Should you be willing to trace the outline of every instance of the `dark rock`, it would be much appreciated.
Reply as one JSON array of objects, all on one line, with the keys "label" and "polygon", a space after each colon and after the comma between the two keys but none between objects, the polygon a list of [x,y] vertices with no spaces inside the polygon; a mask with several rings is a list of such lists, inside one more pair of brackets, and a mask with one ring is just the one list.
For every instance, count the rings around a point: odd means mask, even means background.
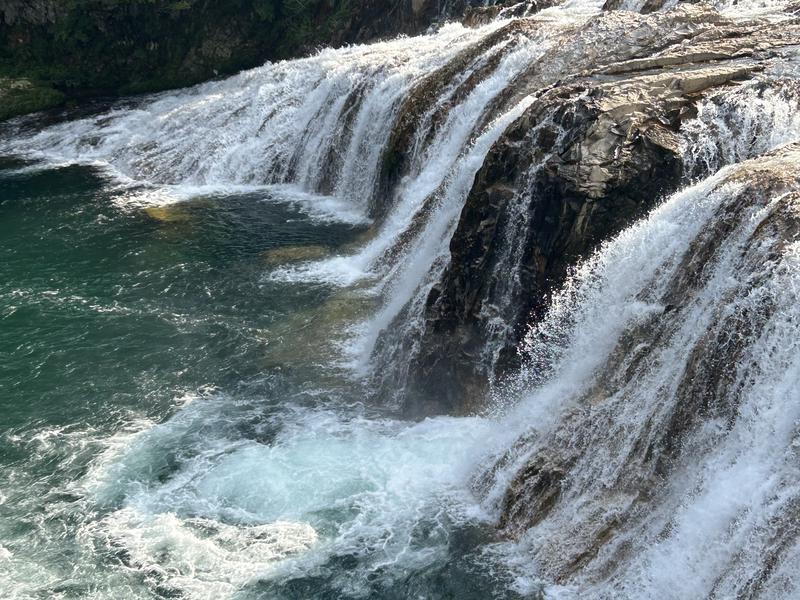
[{"label": "dark rock", "polygon": [[544,9],[560,4],[564,0],[526,0],[522,1],[512,0],[507,0],[504,2],[499,2],[495,4],[474,6],[467,6],[461,20],[463,24],[469,27],[475,27],[487,24],[492,21],[498,18],[502,18],[523,17],[532,15]]},{"label": "dark rock", "polygon": [[[646,17],[630,13],[611,13],[596,18],[533,68],[517,89],[538,95],[524,115],[510,126],[489,154],[476,177],[450,245],[451,263],[427,300],[425,330],[408,372],[406,410],[411,417],[437,413],[463,413],[481,409],[489,383],[500,379],[517,365],[517,346],[531,318],[534,322],[548,304],[549,294],[563,282],[570,268],[602,242],[647,212],[682,182],[682,160],[677,133],[682,121],[693,116],[693,105],[698,96],[734,82],[748,79],[764,68],[773,49],[791,45],[800,32],[796,23],[777,29],[762,25],[734,25],[709,8],[688,5]],[[549,60],[573,63],[575,74],[552,85],[544,70]],[[581,50],[582,39],[594,40],[588,58]]]}]

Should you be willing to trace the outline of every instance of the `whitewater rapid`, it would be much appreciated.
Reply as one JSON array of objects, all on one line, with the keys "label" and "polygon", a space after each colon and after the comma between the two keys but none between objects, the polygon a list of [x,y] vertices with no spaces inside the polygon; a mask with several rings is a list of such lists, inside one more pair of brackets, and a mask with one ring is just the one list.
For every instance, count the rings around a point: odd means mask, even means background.
[{"label": "whitewater rapid", "polygon": [[[485,436],[491,424],[483,419],[460,420],[444,418],[413,425],[403,422],[335,411],[289,407],[273,417],[280,427],[268,445],[256,440],[233,441],[225,434],[229,426],[219,416],[221,406],[232,400],[221,396],[197,400],[168,422],[120,438],[87,475],[87,485],[100,503],[114,505],[124,498],[123,506],[87,529],[87,535],[99,536],[129,549],[134,566],[147,570],[157,564],[162,583],[208,598],[231,594],[254,578],[282,578],[313,573],[333,557],[349,557],[359,565],[356,571],[336,574],[334,586],[357,596],[368,593],[370,580],[400,576],[392,566],[420,570],[445,556],[452,525],[482,516],[466,485],[475,456],[474,439]],[[165,461],[187,454],[165,484],[151,478]],[[210,427],[219,431],[214,437],[204,434]]]}]

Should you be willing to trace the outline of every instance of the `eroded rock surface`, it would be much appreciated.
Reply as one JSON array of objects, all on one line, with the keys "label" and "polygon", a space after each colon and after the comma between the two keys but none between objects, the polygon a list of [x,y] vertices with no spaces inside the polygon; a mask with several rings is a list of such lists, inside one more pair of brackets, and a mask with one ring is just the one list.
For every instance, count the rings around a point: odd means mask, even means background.
[{"label": "eroded rock surface", "polygon": [[[682,123],[695,116],[695,104],[701,97],[759,76],[800,38],[800,27],[795,20],[776,27],[772,24],[732,22],[706,6],[686,5],[649,16],[618,12],[601,15],[570,36],[523,77],[514,91],[537,96],[525,114],[508,128],[479,171],[450,244],[451,261],[439,283],[432,290],[427,301],[425,330],[409,375],[408,413],[413,415],[479,410],[489,382],[518,365],[516,349],[532,314],[535,321],[572,266],[600,243],[640,217],[683,182],[683,164],[679,133]],[[556,61],[563,75],[565,62],[575,75],[553,81],[547,67]]]}]

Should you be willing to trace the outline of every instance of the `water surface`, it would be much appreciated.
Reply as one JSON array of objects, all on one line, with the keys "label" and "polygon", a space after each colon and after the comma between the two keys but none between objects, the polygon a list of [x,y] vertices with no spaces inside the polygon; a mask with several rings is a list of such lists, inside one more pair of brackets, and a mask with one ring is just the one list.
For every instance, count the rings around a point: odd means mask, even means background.
[{"label": "water surface", "polygon": [[238,193],[194,195],[189,201],[161,206],[141,201],[151,190],[121,185],[91,166],[46,167],[6,157],[0,172],[0,461],[0,551],[2,596],[16,598],[251,597],[255,598],[370,597],[485,597],[503,589],[488,572],[480,548],[491,536],[465,486],[476,439],[488,424],[480,419],[440,419],[417,424],[401,421],[377,401],[366,402],[362,385],[343,364],[347,328],[369,307],[370,299],[357,291],[272,277],[270,273],[304,259],[336,255],[370,233],[368,223],[341,222],[311,212],[287,192],[268,188]]}]

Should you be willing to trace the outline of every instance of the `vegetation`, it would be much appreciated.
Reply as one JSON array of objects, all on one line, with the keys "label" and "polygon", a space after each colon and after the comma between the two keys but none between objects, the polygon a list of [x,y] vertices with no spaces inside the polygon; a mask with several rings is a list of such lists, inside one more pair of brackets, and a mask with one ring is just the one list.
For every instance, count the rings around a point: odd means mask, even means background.
[{"label": "vegetation", "polygon": [[26,79],[14,79],[0,78],[0,121],[16,116],[32,112],[56,107],[63,103],[65,98],[64,94],[50,87],[36,84]]},{"label": "vegetation", "polygon": [[67,98],[147,92],[183,86],[260,64],[266,60],[282,59],[310,51],[317,45],[346,42],[354,0],[28,0],[26,12],[12,15],[8,7],[0,7],[0,79],[26,83],[0,95],[0,119],[36,108],[56,105]]}]

